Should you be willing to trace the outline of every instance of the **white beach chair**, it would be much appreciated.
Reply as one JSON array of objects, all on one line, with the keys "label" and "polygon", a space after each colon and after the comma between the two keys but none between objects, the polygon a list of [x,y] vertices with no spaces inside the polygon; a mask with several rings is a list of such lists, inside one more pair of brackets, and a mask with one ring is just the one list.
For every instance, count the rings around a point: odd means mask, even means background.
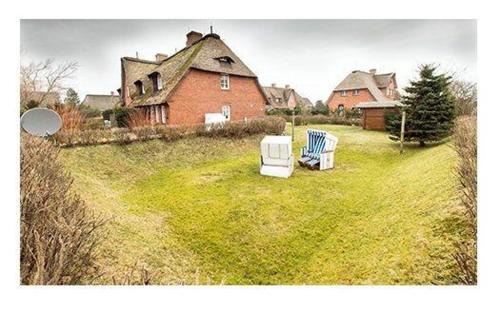
[{"label": "white beach chair", "polygon": [[306,166],[310,169],[315,169],[324,170],[334,168],[334,152],[338,142],[338,138],[324,131],[311,129],[307,129],[307,145],[301,148],[301,157],[298,163],[302,166]]},{"label": "white beach chair", "polygon": [[294,165],[294,159],[292,153],[292,142],[290,136],[265,136],[260,145],[261,153],[260,174],[268,176],[287,178],[292,174]]}]

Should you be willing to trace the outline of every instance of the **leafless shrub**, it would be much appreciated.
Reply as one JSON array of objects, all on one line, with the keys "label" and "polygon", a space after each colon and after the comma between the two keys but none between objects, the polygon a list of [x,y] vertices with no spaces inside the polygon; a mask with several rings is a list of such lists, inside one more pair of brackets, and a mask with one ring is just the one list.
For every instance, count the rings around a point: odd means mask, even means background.
[{"label": "leafless shrub", "polygon": [[197,136],[233,138],[242,138],[249,135],[260,134],[281,135],[285,129],[286,121],[280,117],[266,117],[247,121],[229,122],[213,126],[209,129],[203,124],[184,126],[170,126],[160,125],[129,128],[123,128],[108,130],[62,131],[54,135],[54,139],[59,146],[67,147],[79,145],[88,145],[108,143],[125,144],[140,140],[161,139],[167,141],[171,141],[185,137],[191,136]]},{"label": "leafless shrub", "polygon": [[457,173],[460,185],[461,197],[468,225],[468,230],[467,235],[471,239],[457,243],[457,251],[454,258],[458,266],[457,278],[465,284],[477,284],[477,146],[476,117],[463,117],[456,120],[454,139],[455,148],[459,158]]},{"label": "leafless shrub", "polygon": [[130,114],[130,115],[127,120],[127,124],[129,128],[133,129],[136,128],[151,127],[152,125],[150,118],[147,113],[143,110],[137,110]]},{"label": "leafless shrub", "polygon": [[21,142],[21,240],[20,271],[22,284],[78,284],[85,283],[87,279],[95,277],[97,273],[95,246],[99,241],[98,229],[104,222],[90,213],[85,203],[76,195],[69,192],[73,180],[64,170],[58,160],[58,151],[48,140],[22,135]]},{"label": "leafless shrub", "polygon": [[113,285],[152,285],[159,283],[155,280],[158,274],[157,272],[153,272],[145,265],[140,266],[140,268],[137,263],[129,269],[129,271],[122,275],[118,275],[116,274],[111,277]]},{"label": "leafless shrub", "polygon": [[455,103],[457,115],[462,116],[467,115],[471,116],[476,115],[477,111],[477,84],[472,82],[456,79],[458,80],[454,80],[450,87],[452,93],[455,98]]},{"label": "leafless shrub", "polygon": [[43,91],[42,96],[37,99],[39,105],[44,105],[49,93],[54,92],[60,92],[65,89],[64,85],[67,80],[72,78],[77,71],[78,65],[76,62],[68,62],[56,64],[53,59],[48,59],[44,61],[37,63],[32,62],[26,65],[22,65],[20,69],[20,94],[21,110],[26,109],[32,93],[34,92]]},{"label": "leafless shrub", "polygon": [[85,119],[77,107],[73,106],[59,104],[52,107],[60,116],[62,120],[62,131],[70,132],[81,131],[84,125]]}]

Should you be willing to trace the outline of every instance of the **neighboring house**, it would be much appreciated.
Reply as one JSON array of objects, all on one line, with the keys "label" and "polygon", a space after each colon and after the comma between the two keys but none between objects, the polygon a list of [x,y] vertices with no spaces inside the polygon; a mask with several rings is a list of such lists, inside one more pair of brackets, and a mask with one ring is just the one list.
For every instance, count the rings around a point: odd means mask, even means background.
[{"label": "neighboring house", "polygon": [[85,105],[98,110],[103,111],[115,108],[120,102],[120,96],[118,95],[114,95],[112,92],[111,95],[107,95],[89,94],[85,97],[81,104]]},{"label": "neighboring house", "polygon": [[152,123],[158,123],[176,125],[205,123],[205,113],[223,113],[227,120],[239,120],[264,116],[267,101],[257,77],[221,39],[217,34],[208,34],[204,36],[200,33],[192,31],[187,34],[187,41],[185,47],[171,56],[157,53],[155,62],[131,57],[121,57],[121,74],[122,84],[119,90],[123,106],[140,108],[148,115]]},{"label": "neighboring house", "polygon": [[338,110],[351,109],[361,102],[384,102],[397,100],[399,96],[397,89],[396,74],[394,73],[376,74],[376,69],[372,69],[368,72],[366,72],[357,70],[350,73],[343,81],[339,83],[331,93],[326,103],[330,110]]},{"label": "neighboring house", "polygon": [[285,108],[292,109],[299,105],[306,108],[310,108],[313,106],[310,100],[299,95],[294,89],[287,85],[283,88],[281,87],[277,87],[274,83],[269,87],[263,87],[264,92],[266,96],[268,103],[268,109],[281,109]]},{"label": "neighboring house", "polygon": [[31,100],[37,103],[38,103],[40,107],[55,106],[53,105],[59,104],[61,103],[59,93],[57,92],[34,91],[29,91],[26,93],[26,97],[25,101],[27,105]]}]

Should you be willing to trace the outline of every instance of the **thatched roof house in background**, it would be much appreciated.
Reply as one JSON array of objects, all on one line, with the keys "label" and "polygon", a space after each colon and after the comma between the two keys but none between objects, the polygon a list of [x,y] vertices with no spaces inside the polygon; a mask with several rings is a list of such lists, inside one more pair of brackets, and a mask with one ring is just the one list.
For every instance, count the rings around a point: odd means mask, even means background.
[{"label": "thatched roof house in background", "polygon": [[331,110],[340,110],[353,108],[358,104],[362,102],[378,102],[393,101],[399,99],[398,87],[395,73],[391,73],[377,74],[375,69],[372,69],[368,72],[357,70],[353,71],[346,76],[334,89],[331,93],[326,103]]},{"label": "thatched roof house in background", "polygon": [[224,113],[228,119],[239,120],[249,117],[263,116],[266,100],[256,75],[243,62],[221,39],[217,34],[211,33],[204,36],[200,33],[192,31],[187,34],[186,47],[171,56],[158,53],[154,61],[146,60],[130,57],[121,57],[121,73],[122,83],[120,91],[122,101],[122,105],[141,109],[151,116],[152,123],[184,124],[203,123],[206,113]]},{"label": "thatched roof house in background", "polygon": [[264,92],[266,96],[269,106],[266,108],[271,109],[281,109],[285,108],[292,109],[299,105],[306,108],[310,109],[313,105],[311,101],[307,98],[300,96],[292,87],[291,89],[289,85],[285,85],[285,87],[277,87],[274,83],[268,87],[263,87]]},{"label": "thatched roof house in background", "polygon": [[91,94],[87,94],[81,104],[84,105],[88,106],[92,108],[97,109],[101,111],[112,109],[119,105],[120,101],[120,97],[121,96],[112,94],[111,95]]}]

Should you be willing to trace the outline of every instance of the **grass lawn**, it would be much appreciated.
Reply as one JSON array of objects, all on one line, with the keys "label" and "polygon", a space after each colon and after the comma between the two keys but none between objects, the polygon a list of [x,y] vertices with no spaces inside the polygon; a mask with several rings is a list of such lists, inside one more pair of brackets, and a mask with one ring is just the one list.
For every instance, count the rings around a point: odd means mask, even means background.
[{"label": "grass lawn", "polygon": [[[397,144],[390,141],[385,133],[364,131],[358,127],[319,125],[313,127],[326,130],[340,138],[335,157],[336,169],[327,171],[310,171],[297,165],[291,179],[278,179],[259,175],[259,145],[262,135],[239,140],[198,138],[169,142],[157,140],[123,146],[109,145],[63,149],[60,157],[75,179],[74,188],[95,210],[111,219],[107,228],[107,237],[100,249],[102,265],[111,273],[128,271],[135,263],[144,264],[158,272],[161,283],[292,284],[449,284],[456,282],[453,278],[452,241],[458,237],[464,226],[457,212],[456,180],[453,169],[457,159],[449,143],[423,148],[410,147],[402,157]],[[305,127],[297,127],[293,155],[298,156],[300,147],[305,144]],[[105,278],[100,282],[111,282]]]}]

